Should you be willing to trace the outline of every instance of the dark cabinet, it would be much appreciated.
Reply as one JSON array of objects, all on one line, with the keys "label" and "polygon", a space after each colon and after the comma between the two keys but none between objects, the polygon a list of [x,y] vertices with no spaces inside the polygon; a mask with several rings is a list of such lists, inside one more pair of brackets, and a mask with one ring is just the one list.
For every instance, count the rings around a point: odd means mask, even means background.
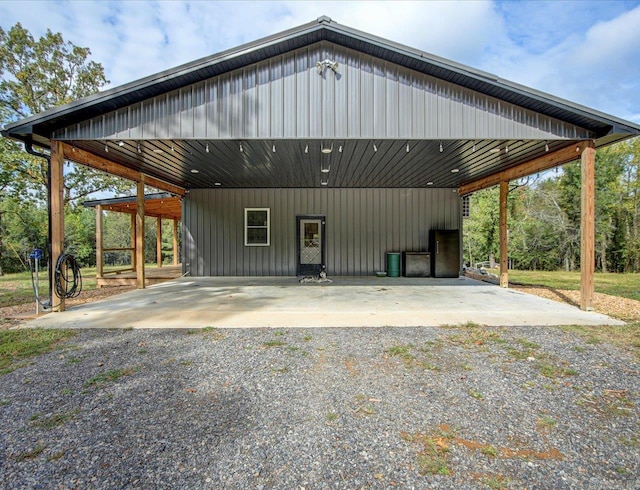
[{"label": "dark cabinet", "polygon": [[430,230],[431,273],[433,277],[442,278],[451,278],[459,276],[460,268],[460,239],[458,230]]}]

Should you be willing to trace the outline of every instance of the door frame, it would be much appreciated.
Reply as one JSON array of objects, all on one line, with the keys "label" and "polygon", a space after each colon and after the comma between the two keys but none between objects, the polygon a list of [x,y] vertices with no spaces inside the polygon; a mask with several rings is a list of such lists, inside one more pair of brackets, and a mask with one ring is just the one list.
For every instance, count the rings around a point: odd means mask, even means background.
[{"label": "door frame", "polygon": [[[299,275],[319,274],[322,270],[326,270],[326,215],[312,215],[306,214],[304,215],[296,215],[296,274]],[[300,245],[301,241],[300,230],[301,220],[321,220],[321,239],[320,243],[321,247],[321,263],[314,270],[309,266],[309,270],[302,271],[300,260]]]}]

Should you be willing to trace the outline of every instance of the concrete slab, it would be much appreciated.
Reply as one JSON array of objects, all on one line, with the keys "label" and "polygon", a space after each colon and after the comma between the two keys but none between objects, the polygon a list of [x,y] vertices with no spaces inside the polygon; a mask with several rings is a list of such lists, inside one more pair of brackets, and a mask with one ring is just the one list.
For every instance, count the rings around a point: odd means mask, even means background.
[{"label": "concrete slab", "polygon": [[467,278],[449,279],[415,278],[337,277],[330,283],[315,283],[301,284],[294,277],[224,278],[219,277],[191,278],[187,277],[114,296],[107,299],[79,306],[62,313],[53,313],[29,322],[30,326],[57,328],[151,328],[252,327],[370,327],[393,326],[434,326],[472,322],[492,326],[551,325],[618,325],[624,323],[594,312],[584,312],[572,306]]}]

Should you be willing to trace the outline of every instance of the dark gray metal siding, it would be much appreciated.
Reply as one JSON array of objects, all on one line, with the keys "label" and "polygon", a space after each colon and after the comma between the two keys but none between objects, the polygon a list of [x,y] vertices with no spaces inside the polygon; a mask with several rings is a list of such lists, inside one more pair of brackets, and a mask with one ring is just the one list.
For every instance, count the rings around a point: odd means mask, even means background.
[{"label": "dark gray metal siding", "polygon": [[[193,276],[239,276],[296,275],[296,215],[313,214],[326,216],[327,270],[330,275],[369,275],[385,269],[385,252],[423,251],[428,249],[428,233],[430,229],[460,229],[461,223],[460,199],[455,189],[397,189],[194,189],[183,200],[184,270]],[[271,247],[244,247],[244,211],[245,207],[269,207],[271,211]]]},{"label": "dark gray metal siding", "polygon": [[[581,128],[481,93],[352,49],[324,41],[187,86],[105,114],[55,132],[53,137],[62,140],[106,139],[142,140],[171,139],[281,139],[285,138],[344,139],[496,139],[503,140],[526,139],[581,139],[593,137],[593,133]],[[338,75],[328,70],[318,75],[316,63],[327,58],[339,62]]]}]

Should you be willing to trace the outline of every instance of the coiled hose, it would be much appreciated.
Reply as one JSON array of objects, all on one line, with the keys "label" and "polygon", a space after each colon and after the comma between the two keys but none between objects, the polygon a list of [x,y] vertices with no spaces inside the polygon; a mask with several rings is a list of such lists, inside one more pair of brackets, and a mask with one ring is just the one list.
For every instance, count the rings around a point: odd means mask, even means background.
[{"label": "coiled hose", "polygon": [[82,278],[79,266],[74,256],[69,254],[63,253],[58,258],[54,272],[54,286],[56,294],[59,298],[74,298],[78,296],[82,289]]}]

